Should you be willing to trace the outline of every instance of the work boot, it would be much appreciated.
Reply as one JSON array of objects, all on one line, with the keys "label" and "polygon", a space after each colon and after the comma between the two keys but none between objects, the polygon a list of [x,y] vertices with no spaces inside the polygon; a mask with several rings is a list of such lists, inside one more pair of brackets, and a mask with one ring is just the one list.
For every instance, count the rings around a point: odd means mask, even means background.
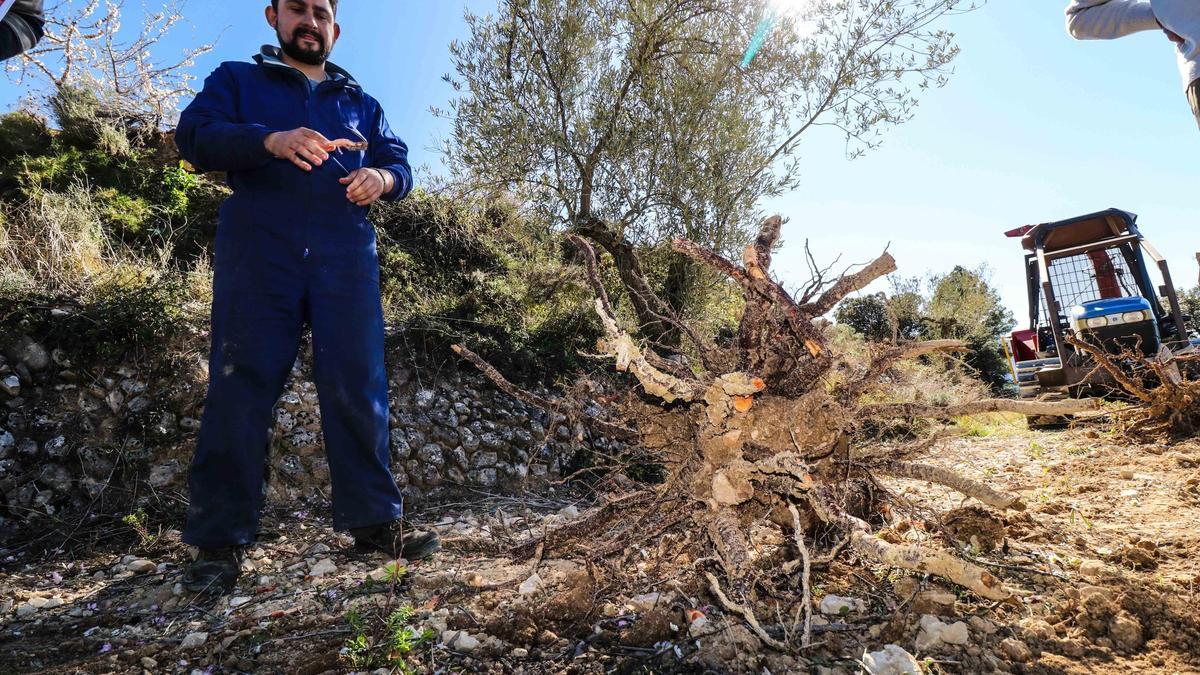
[{"label": "work boot", "polygon": [[227,548],[207,549],[201,548],[196,558],[189,566],[182,579],[182,586],[190,592],[198,593],[223,594],[229,592],[233,587],[240,573],[244,551],[244,547],[225,547]]},{"label": "work boot", "polygon": [[432,531],[411,530],[406,532],[400,519],[385,524],[362,528],[354,528],[350,530],[357,547],[380,551],[394,558],[402,558],[409,561],[425,559],[441,548],[438,536]]}]

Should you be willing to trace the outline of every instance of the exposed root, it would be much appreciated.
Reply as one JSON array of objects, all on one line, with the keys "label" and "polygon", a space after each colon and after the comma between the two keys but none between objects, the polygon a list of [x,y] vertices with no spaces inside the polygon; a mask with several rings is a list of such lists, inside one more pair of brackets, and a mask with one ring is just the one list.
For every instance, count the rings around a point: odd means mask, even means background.
[{"label": "exposed root", "polygon": [[1001,581],[982,568],[966,561],[946,551],[911,544],[905,545],[892,544],[874,535],[866,522],[837,509],[820,497],[810,500],[819,517],[850,532],[850,541],[852,548],[863,556],[884,564],[909,570],[939,576],[991,600],[1004,600],[1011,596]]},{"label": "exposed root", "polygon": [[948,469],[924,464],[904,462],[889,462],[871,466],[873,470],[885,475],[901,478],[920,480],[949,487],[994,508],[1002,509],[1024,510],[1025,506],[1017,496],[1000,493],[981,483],[974,481]]},{"label": "exposed root", "polygon": [[652,365],[630,335],[619,328],[616,318],[598,298],[595,302],[595,308],[603,323],[608,339],[600,345],[600,349],[612,357],[618,370],[630,372],[636,377],[648,394],[659,398],[668,403],[679,401],[689,402],[695,400],[703,389],[701,383],[685,380],[666,373]]},{"label": "exposed root", "polygon": [[710,590],[726,610],[739,615],[750,625],[751,629],[762,642],[770,647],[779,651],[789,651],[788,646],[768,635],[750,609],[735,602],[728,598],[722,590],[718,581],[710,572],[704,572],[709,584]]},{"label": "exposed root", "polygon": [[927,548],[916,545],[894,545],[864,531],[857,531],[851,534],[851,545],[860,554],[887,565],[938,576],[969,589],[982,597],[994,600],[1004,600],[1012,595],[998,579],[982,568],[966,561],[944,550]]},{"label": "exposed root", "polygon": [[[1200,430],[1200,382],[1183,377],[1179,365],[1191,366],[1191,355],[1173,356],[1165,349],[1152,359],[1128,350],[1115,358],[1099,347],[1073,335],[1065,337],[1068,343],[1085,352],[1124,390],[1140,402],[1126,414],[1135,420],[1130,429],[1142,432],[1190,436]],[[1122,364],[1139,363],[1140,369],[1126,368]],[[1143,377],[1140,373],[1152,372],[1154,377]]]},{"label": "exposed root", "polygon": [[[463,345],[452,345],[453,351],[476,367],[501,390],[510,396],[527,404],[546,411],[554,411],[561,406],[518,387],[509,381],[492,366]],[[586,424],[598,432],[611,437],[629,440],[639,437],[636,431],[595,417],[584,412],[575,410],[574,414]]]},{"label": "exposed root", "polygon": [[793,521],[794,533],[794,539],[800,554],[803,568],[801,577],[802,591],[802,600],[804,615],[803,634],[801,648],[807,648],[811,645],[812,618],[812,601],[810,585],[811,561],[809,552],[804,540],[804,529],[801,525],[801,519],[796,506],[788,501],[788,509]]},{"label": "exposed root", "polygon": [[859,411],[859,418],[883,418],[888,417],[918,419],[952,419],[956,417],[986,413],[1007,412],[1029,415],[1063,416],[1098,410],[1104,403],[1098,399],[1071,399],[1060,401],[1027,401],[1012,399],[985,399],[958,404],[940,406],[912,403],[893,403],[864,405]]}]

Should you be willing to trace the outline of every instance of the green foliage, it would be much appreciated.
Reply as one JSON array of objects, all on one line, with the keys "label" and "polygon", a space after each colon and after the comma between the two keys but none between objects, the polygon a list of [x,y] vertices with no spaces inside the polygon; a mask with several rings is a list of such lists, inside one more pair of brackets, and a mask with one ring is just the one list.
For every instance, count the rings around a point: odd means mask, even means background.
[{"label": "green foliage", "polygon": [[18,111],[0,116],[0,166],[23,154],[37,154],[49,143],[50,135],[44,122],[32,114],[22,111]]},{"label": "green foliage", "polygon": [[1179,292],[1179,300],[1182,312],[1186,318],[1185,322],[1188,329],[1193,335],[1200,336],[1200,286]]},{"label": "green foliage", "polygon": [[525,372],[535,377],[549,375],[573,364],[575,351],[592,346],[600,332],[590,308],[590,294],[581,282],[577,269],[568,266],[560,254],[561,239],[526,220],[510,205],[496,200],[480,203],[416,191],[406,202],[378,207],[376,217],[381,292],[388,322],[406,329],[398,338],[415,351],[434,357],[448,356],[449,345],[462,341],[509,372]]},{"label": "green foliage", "polygon": [[350,627],[351,635],[347,640],[341,652],[343,658],[352,669],[365,670],[383,667],[394,668],[398,672],[408,675],[418,672],[408,660],[409,655],[422,644],[436,637],[432,630],[420,630],[411,623],[415,613],[412,607],[404,606],[387,615],[380,626],[375,627],[356,607],[347,611],[345,618]]},{"label": "green foliage", "polygon": [[[898,0],[873,5],[864,17],[857,3],[811,3],[811,24],[819,28],[801,38],[771,40],[747,68],[742,63],[744,53],[770,6],[766,1],[719,0],[619,3],[606,0],[580,0],[568,3],[521,1],[504,3],[489,15],[466,15],[470,36],[450,46],[456,72],[450,81],[461,94],[442,115],[453,120],[453,135],[445,150],[460,181],[478,193],[509,192],[530,205],[543,223],[576,227],[594,217],[633,244],[647,246],[680,235],[730,255],[740,251],[760,201],[794,187],[800,170],[795,158],[801,134],[820,119],[845,131],[851,148],[868,148],[879,130],[907,119],[917,102],[908,86],[938,84],[956,53],[951,34],[931,26],[959,1]],[[781,37],[796,29],[792,18],[780,17],[775,29]]]},{"label": "green foliage", "polygon": [[933,278],[930,283],[932,290],[926,310],[930,323],[926,330],[931,338],[965,340],[971,350],[965,360],[994,391],[1004,390],[1009,369],[1000,342],[1001,337],[1009,332],[1015,323],[1013,316],[1002,304],[997,293],[988,282],[988,271],[983,267],[973,271],[957,265],[951,272]]},{"label": "green foliage", "polygon": [[887,296],[881,292],[876,294],[848,298],[840,303],[835,313],[837,323],[849,326],[870,341],[879,342],[891,340],[893,333],[893,322],[889,309]]},{"label": "green foliage", "polygon": [[[183,280],[176,276],[158,276],[133,269],[95,281],[95,286],[85,290],[82,296],[64,295],[37,289],[0,285],[0,316],[6,329],[27,334],[42,342],[62,347],[71,361],[81,364],[161,355],[164,344],[185,327],[182,304],[185,300]],[[0,329],[0,338],[9,338],[8,330]],[[52,312],[51,308],[59,309],[66,313]]]},{"label": "green foliage", "polygon": [[1000,343],[1001,337],[1010,331],[1015,322],[1011,314],[1002,304],[997,293],[988,282],[988,271],[984,268],[972,270],[957,265],[951,272],[929,278],[927,294],[922,294],[919,280],[913,279],[893,280],[893,295],[889,297],[882,293],[848,299],[839,304],[835,317],[839,324],[847,325],[870,341],[892,341],[894,331],[901,342],[922,339],[956,339],[966,341],[971,351],[964,357],[967,364],[995,392],[1003,391],[1007,385],[1008,365]]},{"label": "green foliage", "polygon": [[114,118],[116,114],[105,106],[95,93],[81,87],[65,85],[59,87],[51,98],[50,107],[60,130],[61,136],[66,143],[74,147],[85,149],[95,149],[111,156],[125,157],[133,153],[133,148],[121,125]]},{"label": "green foliage", "polygon": [[148,224],[152,217],[152,212],[148,204],[143,199],[120,192],[112,188],[104,188],[97,191],[95,195],[101,210],[103,221],[112,233],[123,239],[135,238],[146,233]]},{"label": "green foliage", "polygon": [[158,201],[162,206],[167,215],[175,217],[184,216],[188,211],[190,203],[190,194],[198,189],[200,179],[195,175],[187,172],[180,166],[164,166],[159,170],[157,179],[153,184],[156,189]]}]

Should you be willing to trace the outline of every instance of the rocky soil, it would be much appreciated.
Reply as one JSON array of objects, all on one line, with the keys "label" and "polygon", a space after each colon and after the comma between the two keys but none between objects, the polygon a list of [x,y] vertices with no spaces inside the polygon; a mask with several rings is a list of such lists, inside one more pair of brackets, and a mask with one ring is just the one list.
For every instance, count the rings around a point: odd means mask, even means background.
[{"label": "rocky soil", "polygon": [[[1019,593],[1011,602],[993,604],[933,581],[879,567],[868,574],[845,558],[813,567],[814,647],[800,655],[782,655],[763,646],[740,617],[725,613],[706,589],[685,587],[671,578],[671,570],[704,561],[681,561],[669,541],[645,541],[637,569],[614,569],[602,560],[556,560],[508,555],[518,544],[572,519],[613,495],[593,495],[591,502],[571,500],[561,489],[516,497],[488,495],[424,505],[412,519],[442,532],[447,546],[435,559],[411,564],[395,584],[385,558],[355,555],[344,536],[331,532],[320,499],[301,509],[273,507],[235,593],[215,600],[184,594],[175,582],[189,555],[170,522],[84,550],[38,553],[14,545],[5,550],[0,585],[0,670],[7,672],[344,672],[355,668],[354,638],[378,634],[372,619],[408,607],[406,630],[422,638],[400,659],[411,672],[859,672],[865,663],[873,671],[1054,673],[1200,672],[1200,534],[1200,443],[1135,444],[1104,428],[1035,433],[1005,422],[959,428],[963,433],[931,446],[924,460],[991,478],[995,486],[1020,493],[1030,509],[1007,517],[969,503],[945,490],[903,480],[888,483],[910,501],[913,513],[959,507],[940,523],[899,515],[882,536],[919,542],[942,528]],[[789,597],[759,596],[753,610],[768,632],[781,641],[798,640],[798,593]],[[757,555],[790,557],[788,543],[752,532]]]}]

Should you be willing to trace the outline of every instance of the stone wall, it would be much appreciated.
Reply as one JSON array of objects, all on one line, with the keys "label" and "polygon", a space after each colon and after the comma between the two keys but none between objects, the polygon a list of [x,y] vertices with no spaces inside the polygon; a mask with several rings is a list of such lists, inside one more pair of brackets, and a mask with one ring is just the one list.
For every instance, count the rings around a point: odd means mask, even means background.
[{"label": "stone wall", "polygon": [[[195,362],[193,372],[144,373],[129,365],[75,367],[57,350],[50,351],[24,337],[0,358],[0,528],[66,513],[103,510],[116,493],[145,495],[148,490],[130,490],[130,481],[143,481],[149,488],[186,494],[186,468],[195,447],[206,382],[202,359]],[[560,416],[529,408],[495,389],[478,373],[444,368],[436,371],[394,366],[390,373],[392,467],[410,502],[466,488],[508,493],[539,488],[582,465],[595,449],[621,451],[620,443],[589,439],[582,429]],[[267,498],[286,501],[328,494],[329,468],[323,449],[317,392],[304,356],[298,360],[275,410]],[[535,389],[542,397],[553,398],[550,392]]]},{"label": "stone wall", "polygon": [[[478,374],[460,371],[431,374],[404,367],[395,367],[390,376],[390,444],[393,470],[407,497],[418,500],[466,486],[507,493],[539,487],[563,475],[589,455],[591,446],[581,428],[556,415],[529,407],[499,391]],[[299,361],[275,410],[269,497],[298,498],[316,486],[328,485],[328,464],[324,455],[316,386],[305,377]],[[608,449],[619,449],[619,445],[602,440],[597,443]],[[549,397],[551,393],[541,389],[538,394]]]}]

